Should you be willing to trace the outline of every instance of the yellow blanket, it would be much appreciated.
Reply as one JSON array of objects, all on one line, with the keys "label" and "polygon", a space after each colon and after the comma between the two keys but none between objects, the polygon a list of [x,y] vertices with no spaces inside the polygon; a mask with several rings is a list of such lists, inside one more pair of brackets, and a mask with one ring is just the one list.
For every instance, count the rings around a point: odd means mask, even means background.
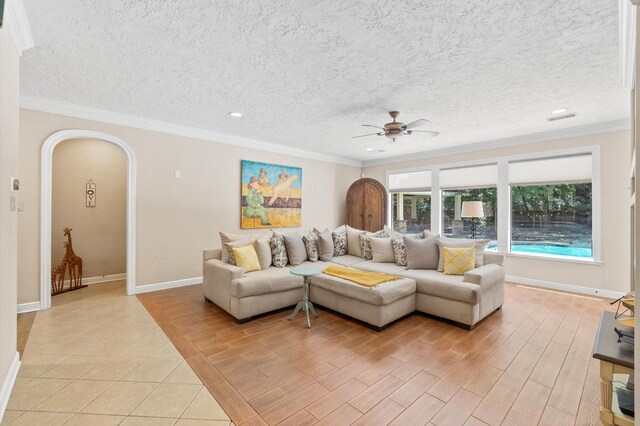
[{"label": "yellow blanket", "polygon": [[326,268],[323,273],[345,279],[364,286],[372,287],[385,282],[401,279],[401,276],[366,271],[362,271],[354,269],[350,269],[345,267],[332,265]]}]

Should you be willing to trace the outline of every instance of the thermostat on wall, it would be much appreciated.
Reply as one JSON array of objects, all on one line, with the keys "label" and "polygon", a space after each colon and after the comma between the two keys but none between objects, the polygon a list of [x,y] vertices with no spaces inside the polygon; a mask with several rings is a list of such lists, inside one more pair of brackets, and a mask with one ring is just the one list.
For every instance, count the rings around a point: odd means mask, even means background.
[{"label": "thermostat on wall", "polygon": [[19,179],[17,178],[11,177],[11,190],[14,191],[18,191],[19,189]]}]

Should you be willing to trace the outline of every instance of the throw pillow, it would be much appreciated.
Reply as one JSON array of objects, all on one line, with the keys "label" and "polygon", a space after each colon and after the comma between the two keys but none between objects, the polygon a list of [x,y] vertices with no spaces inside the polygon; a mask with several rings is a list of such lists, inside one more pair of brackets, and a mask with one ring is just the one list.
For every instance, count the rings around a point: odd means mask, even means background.
[{"label": "throw pillow", "polygon": [[444,267],[444,260],[442,251],[443,247],[456,248],[475,247],[475,259],[474,266],[477,267],[483,266],[483,260],[484,252],[490,240],[456,239],[439,239],[438,242],[440,257],[438,265],[438,271],[442,272]]},{"label": "throw pillow", "polygon": [[254,244],[255,240],[252,238],[247,238],[247,239],[229,242],[224,244],[223,253],[226,252],[228,257],[227,263],[232,265],[236,265],[236,260],[233,251],[234,248],[246,247],[245,246]]},{"label": "throw pillow", "polygon": [[262,269],[261,268],[257,253],[253,244],[251,244],[246,246],[237,248],[235,246],[232,250],[237,266],[241,268],[246,272],[258,271]]},{"label": "throw pillow", "polygon": [[282,234],[276,232],[270,241],[270,246],[272,254],[272,264],[276,267],[281,268],[286,266],[288,262],[288,257],[284,237]]},{"label": "throw pillow", "polygon": [[443,247],[443,264],[444,262],[443,273],[446,275],[464,275],[465,272],[474,269],[475,259],[475,248],[473,247],[460,248]]},{"label": "throw pillow", "polygon": [[261,234],[232,234],[223,232],[219,232],[220,237],[221,241],[222,253],[221,260],[226,263],[229,263],[229,256],[228,252],[225,248],[225,244],[231,242],[249,239],[255,240],[261,236]]},{"label": "throw pillow", "polygon": [[407,266],[407,257],[406,250],[403,239],[399,238],[392,238],[392,243],[394,254],[395,263],[399,266]]},{"label": "throw pillow", "polygon": [[385,233],[383,229],[374,233],[370,233],[368,232],[363,235],[360,235],[360,242],[361,246],[362,258],[366,260],[372,260],[371,243],[369,238],[378,238],[385,237]]},{"label": "throw pillow", "polygon": [[406,250],[406,266],[410,269],[437,269],[439,260],[439,255],[438,240],[439,234],[428,238],[422,239],[407,237],[403,239],[404,246]]},{"label": "throw pillow", "polygon": [[293,266],[299,265],[308,259],[308,258],[304,242],[301,235],[297,232],[293,233],[284,235],[284,239],[290,264]]},{"label": "throw pillow", "polygon": [[329,261],[333,258],[334,252],[334,244],[332,234],[327,228],[326,230],[321,232],[317,234],[318,241],[318,245],[319,259],[323,261]]},{"label": "throw pillow", "polygon": [[358,257],[362,257],[361,247],[360,240],[360,235],[366,234],[366,231],[361,230],[353,228],[347,225],[346,227],[347,243],[347,253],[354,256]]},{"label": "throw pillow", "polygon": [[390,237],[385,238],[370,238],[372,257],[372,261],[378,263],[390,263],[395,262],[395,258],[393,249],[392,240]]},{"label": "throw pillow", "polygon": [[254,241],[254,246],[260,263],[261,269],[266,269],[270,267],[272,263],[272,252],[270,246],[271,235],[267,234]]},{"label": "throw pillow", "polygon": [[332,234],[333,243],[334,247],[334,251],[333,256],[335,257],[342,256],[347,254],[347,236],[346,231],[333,231]]},{"label": "throw pillow", "polygon": [[302,237],[308,259],[313,262],[317,262],[319,257],[318,242],[317,236],[314,232],[310,232],[302,235]]}]

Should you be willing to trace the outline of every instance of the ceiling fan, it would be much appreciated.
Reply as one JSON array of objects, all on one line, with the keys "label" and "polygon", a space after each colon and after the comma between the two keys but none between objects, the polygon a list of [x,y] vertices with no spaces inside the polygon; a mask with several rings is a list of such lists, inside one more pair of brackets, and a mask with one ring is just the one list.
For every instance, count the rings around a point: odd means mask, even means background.
[{"label": "ceiling fan", "polygon": [[419,127],[432,123],[428,120],[424,119],[420,119],[407,124],[397,121],[396,118],[400,113],[397,111],[390,111],[389,114],[392,117],[393,121],[385,124],[383,127],[366,124],[362,126],[381,129],[381,131],[374,133],[363,135],[355,136],[352,138],[357,138],[376,135],[379,136],[385,136],[394,142],[403,135],[410,135],[414,132],[418,132],[431,134],[433,136],[437,136],[440,132],[425,130],[415,130]]}]

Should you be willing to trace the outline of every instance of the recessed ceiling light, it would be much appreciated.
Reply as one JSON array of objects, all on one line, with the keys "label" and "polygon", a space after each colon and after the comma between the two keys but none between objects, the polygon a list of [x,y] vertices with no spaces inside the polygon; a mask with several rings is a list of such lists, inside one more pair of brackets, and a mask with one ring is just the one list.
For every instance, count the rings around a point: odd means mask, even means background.
[{"label": "recessed ceiling light", "polygon": [[566,108],[558,108],[560,109],[556,109],[552,111],[551,110],[551,114],[561,114],[566,112],[569,110]]},{"label": "recessed ceiling light", "polygon": [[365,149],[367,150],[366,151],[370,152],[374,151],[374,149],[370,147]]},{"label": "recessed ceiling light", "polygon": [[242,117],[242,113],[236,112],[229,112],[229,114],[230,116],[238,118],[238,117]]}]

